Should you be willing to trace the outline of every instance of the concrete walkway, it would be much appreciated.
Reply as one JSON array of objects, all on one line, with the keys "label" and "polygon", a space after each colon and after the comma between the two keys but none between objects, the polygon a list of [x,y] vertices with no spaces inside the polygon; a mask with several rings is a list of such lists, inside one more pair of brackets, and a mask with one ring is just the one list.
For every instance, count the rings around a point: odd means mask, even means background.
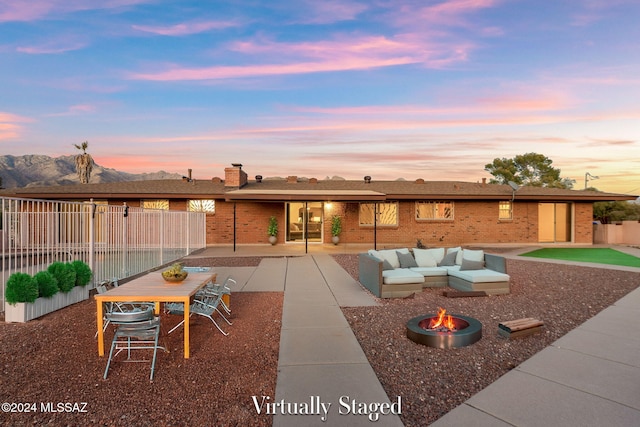
[{"label": "concrete walkway", "polygon": [[[263,259],[258,267],[215,268],[221,277],[231,273],[238,280],[237,291],[285,291],[276,394],[272,402],[283,402],[274,418],[274,427],[293,426],[370,426],[373,422],[365,415],[342,414],[353,409],[353,403],[394,403],[398,397],[387,397],[339,307],[346,306],[375,305],[376,301],[326,253],[316,252],[301,256]],[[633,326],[640,318],[640,287],[544,349],[432,424],[441,427],[466,425],[481,426],[640,426],[640,335]],[[398,416],[385,415],[375,423],[381,426],[403,426]],[[589,264],[583,264],[593,267],[640,271],[639,269]],[[616,248],[640,257],[640,249]],[[322,404],[329,405],[325,419]],[[517,251],[505,256],[517,257]],[[304,416],[303,411],[313,412]]]}]

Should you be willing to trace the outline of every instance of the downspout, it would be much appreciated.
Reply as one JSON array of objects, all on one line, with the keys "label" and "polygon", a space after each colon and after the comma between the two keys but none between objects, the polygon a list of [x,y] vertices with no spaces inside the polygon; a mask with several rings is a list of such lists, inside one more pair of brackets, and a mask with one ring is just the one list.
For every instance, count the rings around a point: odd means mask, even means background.
[{"label": "downspout", "polygon": [[305,242],[305,254],[308,253],[308,231],[309,219],[308,202],[305,202],[304,213],[303,217],[305,222],[304,226]]},{"label": "downspout", "polygon": [[236,252],[236,212],[237,202],[234,202],[233,213],[233,251]]},{"label": "downspout", "polygon": [[377,220],[378,216],[377,207],[377,202],[374,202],[374,250],[377,250]]}]

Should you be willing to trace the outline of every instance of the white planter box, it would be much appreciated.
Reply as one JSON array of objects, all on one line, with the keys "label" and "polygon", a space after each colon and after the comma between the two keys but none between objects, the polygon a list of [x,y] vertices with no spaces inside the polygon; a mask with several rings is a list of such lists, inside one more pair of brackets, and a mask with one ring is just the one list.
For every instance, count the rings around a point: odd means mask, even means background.
[{"label": "white planter box", "polygon": [[26,322],[78,302],[88,299],[89,293],[89,286],[82,287],[76,286],[67,293],[58,292],[50,298],[39,298],[33,303],[17,303],[15,306],[7,303],[5,305],[5,322]]}]

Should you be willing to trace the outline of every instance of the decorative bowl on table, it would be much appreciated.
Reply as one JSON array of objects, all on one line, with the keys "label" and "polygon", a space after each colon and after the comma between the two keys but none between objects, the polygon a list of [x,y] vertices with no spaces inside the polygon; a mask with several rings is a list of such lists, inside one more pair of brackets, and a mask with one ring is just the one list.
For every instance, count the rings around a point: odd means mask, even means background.
[{"label": "decorative bowl on table", "polygon": [[183,270],[181,264],[177,263],[172,265],[169,269],[166,270],[161,273],[165,281],[172,282],[180,282],[186,279],[188,272]]},{"label": "decorative bowl on table", "polygon": [[165,274],[165,272],[161,273],[165,281],[172,282],[181,282],[185,280],[188,275],[188,271],[187,273],[186,271],[178,274]]}]

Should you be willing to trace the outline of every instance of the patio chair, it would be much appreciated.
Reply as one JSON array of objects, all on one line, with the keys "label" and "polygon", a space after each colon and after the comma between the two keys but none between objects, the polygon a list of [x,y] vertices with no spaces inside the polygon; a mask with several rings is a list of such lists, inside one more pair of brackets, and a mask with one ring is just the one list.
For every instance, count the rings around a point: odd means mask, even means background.
[{"label": "patio chair", "polygon": [[123,361],[130,362],[144,362],[148,359],[140,359],[136,360],[131,358],[131,354],[132,350],[153,350],[153,356],[151,360],[151,367],[150,380],[153,381],[156,360],[157,350],[160,349],[167,351],[166,348],[158,344],[160,332],[160,317],[154,316],[153,307],[149,306],[146,310],[133,312],[111,312],[108,317],[111,323],[117,326],[112,342],[109,356],[103,378],[106,379],[112,361],[122,350],[127,350],[127,358]]},{"label": "patio chair", "polygon": [[[213,294],[215,293],[204,290],[197,294],[193,303],[189,306],[190,310],[190,318],[193,314],[208,318],[223,335],[227,336],[228,334],[218,324],[213,317],[215,313],[219,314],[227,324],[232,325],[232,324],[222,313],[218,308],[222,300],[223,293]],[[169,314],[184,315],[184,304],[180,303],[166,303],[164,307],[164,311]],[[184,323],[184,319],[168,332],[171,333]]]},{"label": "patio chair", "polygon": [[[111,323],[109,315],[114,312],[116,313],[137,312],[146,310],[150,306],[155,307],[154,303],[144,303],[122,302],[105,302],[103,305],[104,318],[103,327],[103,331],[106,331],[107,327]],[[96,291],[101,294],[107,292],[108,290],[118,286],[117,279],[113,279],[111,282],[105,281],[96,287]],[[94,338],[97,338],[98,332],[96,332]]]},{"label": "patio chair", "polygon": [[223,284],[213,283],[209,283],[199,292],[202,294],[210,293],[214,295],[221,293],[223,297],[220,302],[221,305],[224,311],[229,315],[231,314],[231,310],[229,306],[225,303],[224,296],[225,295],[231,296],[231,291],[230,284],[237,285],[237,282],[229,275]]}]

